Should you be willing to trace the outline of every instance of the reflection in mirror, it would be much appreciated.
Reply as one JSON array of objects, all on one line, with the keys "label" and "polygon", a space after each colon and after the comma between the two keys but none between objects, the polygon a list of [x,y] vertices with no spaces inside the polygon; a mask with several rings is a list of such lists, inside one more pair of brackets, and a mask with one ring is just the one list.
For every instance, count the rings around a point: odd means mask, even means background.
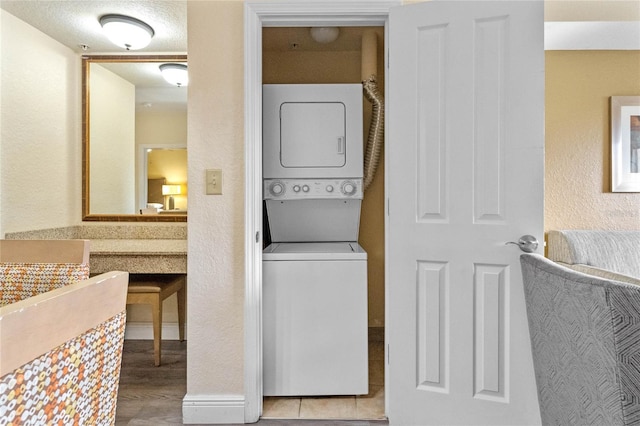
[{"label": "reflection in mirror", "polygon": [[[187,154],[186,147],[182,145],[160,144],[140,144],[138,158],[138,192],[139,208],[146,214],[154,214],[163,211],[171,211],[175,213],[186,212],[187,204],[186,184],[187,180]],[[163,194],[162,190],[165,185],[169,185],[173,188],[178,187],[179,193],[170,195],[174,199],[173,206],[169,206],[169,194]]]},{"label": "reflection in mirror", "polygon": [[[187,208],[186,121],[187,112],[186,101],[187,88],[169,85],[161,76],[159,65],[166,63],[186,63],[186,56],[104,56],[83,58],[83,109],[85,120],[83,124],[83,220],[170,221],[185,221]],[[164,184],[165,194],[161,193]]]}]

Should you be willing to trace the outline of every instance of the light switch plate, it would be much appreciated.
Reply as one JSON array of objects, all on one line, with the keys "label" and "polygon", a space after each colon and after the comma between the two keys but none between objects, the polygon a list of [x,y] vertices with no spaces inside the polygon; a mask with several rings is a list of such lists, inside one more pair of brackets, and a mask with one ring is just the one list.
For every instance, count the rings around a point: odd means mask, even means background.
[{"label": "light switch plate", "polygon": [[222,195],[222,169],[206,169],[206,195]]}]

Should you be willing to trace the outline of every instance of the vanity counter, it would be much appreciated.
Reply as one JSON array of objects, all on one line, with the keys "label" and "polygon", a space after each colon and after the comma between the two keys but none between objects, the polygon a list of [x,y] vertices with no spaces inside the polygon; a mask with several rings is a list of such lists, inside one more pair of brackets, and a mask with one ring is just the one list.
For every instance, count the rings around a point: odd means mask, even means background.
[{"label": "vanity counter", "polygon": [[92,239],[90,245],[90,269],[92,274],[101,273],[116,270],[127,271],[131,273],[187,273],[187,239]]},{"label": "vanity counter", "polygon": [[96,224],[9,233],[4,236],[8,239],[85,239],[90,240],[90,274],[97,274],[112,271],[126,271],[132,273],[187,273],[187,245],[186,224]]}]

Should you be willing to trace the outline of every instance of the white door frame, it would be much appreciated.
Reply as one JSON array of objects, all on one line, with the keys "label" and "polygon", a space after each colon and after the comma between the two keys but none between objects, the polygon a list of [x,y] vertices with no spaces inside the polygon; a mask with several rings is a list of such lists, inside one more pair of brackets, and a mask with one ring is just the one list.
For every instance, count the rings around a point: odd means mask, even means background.
[{"label": "white door frame", "polygon": [[245,208],[245,305],[244,321],[245,343],[244,358],[245,423],[257,422],[262,411],[262,227],[263,210],[262,205],[262,27],[331,26],[386,26],[390,7],[401,5],[400,0],[392,1],[367,0],[363,1],[315,1],[292,0],[288,1],[246,1],[245,6]]}]

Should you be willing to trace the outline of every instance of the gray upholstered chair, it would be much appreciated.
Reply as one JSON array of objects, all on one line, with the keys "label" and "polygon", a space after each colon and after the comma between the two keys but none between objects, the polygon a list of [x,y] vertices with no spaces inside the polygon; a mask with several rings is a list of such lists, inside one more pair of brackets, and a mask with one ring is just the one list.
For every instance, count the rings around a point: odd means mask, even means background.
[{"label": "gray upholstered chair", "polygon": [[530,333],[542,423],[546,425],[623,425],[640,424],[640,287],[576,272],[535,254],[523,254],[521,260]]},{"label": "gray upholstered chair", "polygon": [[637,252],[640,245],[640,231],[590,230],[550,230],[547,236],[547,257],[551,260],[578,271],[608,279],[640,285],[640,257]]}]

